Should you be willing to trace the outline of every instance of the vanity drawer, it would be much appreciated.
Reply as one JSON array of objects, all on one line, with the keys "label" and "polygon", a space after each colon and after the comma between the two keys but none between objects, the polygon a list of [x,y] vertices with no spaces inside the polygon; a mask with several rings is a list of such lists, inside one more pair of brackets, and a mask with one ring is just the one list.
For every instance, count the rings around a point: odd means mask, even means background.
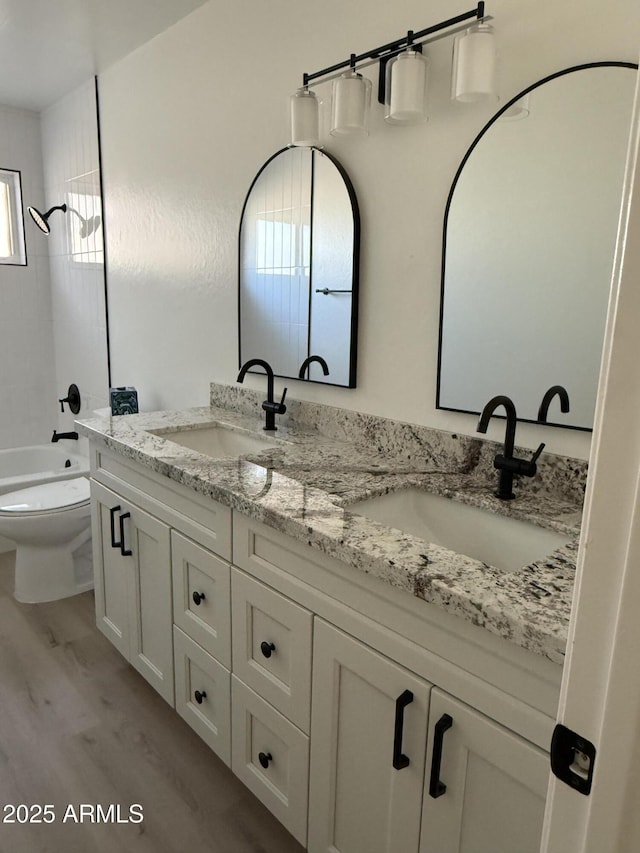
[{"label": "vanity drawer", "polygon": [[267,700],[301,729],[308,733],[310,725],[310,705],[313,614],[293,601],[233,567],[232,572],[232,622],[233,670],[236,675]]},{"label": "vanity drawer", "polygon": [[309,738],[234,675],[232,679],[232,697],[234,712],[234,723],[232,737],[232,771],[278,819],[302,845],[306,847],[308,792],[309,753]]},{"label": "vanity drawer", "polygon": [[231,743],[230,672],[178,628],[174,626],[174,652],[176,711],[227,765],[231,765]]},{"label": "vanity drawer", "polygon": [[231,668],[230,587],[230,566],[211,552],[172,529],[171,538],[173,589],[174,623],[227,668]]}]

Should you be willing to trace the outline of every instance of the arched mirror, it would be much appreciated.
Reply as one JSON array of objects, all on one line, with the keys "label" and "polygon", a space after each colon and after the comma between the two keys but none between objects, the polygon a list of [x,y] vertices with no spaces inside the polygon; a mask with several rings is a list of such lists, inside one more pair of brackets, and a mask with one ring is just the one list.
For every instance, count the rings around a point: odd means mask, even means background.
[{"label": "arched mirror", "polygon": [[496,394],[506,394],[514,400],[519,419],[536,422],[542,397],[551,386],[562,385],[569,394],[570,410],[566,415],[552,405],[548,420],[559,426],[588,430],[592,428],[623,181],[637,66],[630,63],[604,62],[566,69],[527,88],[498,111],[473,142],[453,181],[445,216],[437,408],[476,413]]},{"label": "arched mirror", "polygon": [[359,241],[359,213],[354,190],[344,170],[336,160],[325,152],[314,148],[291,147],[278,152],[265,163],[251,185],[243,210],[240,227],[239,266],[239,347],[240,365],[252,358],[266,359],[279,377],[299,378],[300,365],[310,356],[321,356],[330,372],[325,376],[319,363],[312,362],[305,373],[306,380],[355,388],[356,371]]}]

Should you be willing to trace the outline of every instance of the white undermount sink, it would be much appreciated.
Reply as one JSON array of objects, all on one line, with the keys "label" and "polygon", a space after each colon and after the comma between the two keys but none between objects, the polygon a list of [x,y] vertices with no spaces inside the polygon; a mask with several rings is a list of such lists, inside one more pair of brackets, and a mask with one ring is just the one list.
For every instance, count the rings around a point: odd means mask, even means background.
[{"label": "white undermount sink", "polygon": [[351,504],[345,509],[453,551],[473,558],[505,571],[513,571],[546,557],[555,550],[571,541],[569,536],[523,521],[500,515],[415,488],[410,488]]},{"label": "white undermount sink", "polygon": [[187,429],[172,431],[157,430],[152,432],[159,437],[169,440],[181,446],[214,458],[222,458],[242,456],[251,453],[257,453],[277,447],[272,439],[215,425],[199,428],[195,427]]}]

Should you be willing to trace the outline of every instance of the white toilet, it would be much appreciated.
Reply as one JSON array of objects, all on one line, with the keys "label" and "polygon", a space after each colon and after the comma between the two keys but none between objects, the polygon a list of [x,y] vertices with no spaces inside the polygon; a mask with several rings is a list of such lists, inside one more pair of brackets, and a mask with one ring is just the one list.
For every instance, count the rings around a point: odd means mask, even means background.
[{"label": "white toilet", "polygon": [[91,539],[90,496],[89,481],[85,476],[38,485],[0,495],[0,535],[16,543],[15,598],[22,603],[39,603],[67,597],[92,587],[92,579],[78,578],[77,568],[74,564],[74,552]]}]

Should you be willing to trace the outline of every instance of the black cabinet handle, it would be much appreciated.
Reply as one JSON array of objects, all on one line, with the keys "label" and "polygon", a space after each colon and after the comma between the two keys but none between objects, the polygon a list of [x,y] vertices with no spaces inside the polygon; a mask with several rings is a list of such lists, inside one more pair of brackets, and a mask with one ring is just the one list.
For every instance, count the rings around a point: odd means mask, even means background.
[{"label": "black cabinet handle", "polygon": [[192,595],[192,597],[193,601],[196,606],[199,606],[203,600],[205,600],[206,597],[204,593],[200,593],[196,591],[194,591]]},{"label": "black cabinet handle", "polygon": [[264,769],[267,769],[272,758],[272,754],[268,753],[260,752],[258,756],[259,761],[261,765]]},{"label": "black cabinet handle", "polygon": [[194,694],[194,697],[196,701],[199,705],[201,705],[203,701],[207,696],[207,695],[206,691],[202,691],[196,690]]},{"label": "black cabinet handle", "polygon": [[132,555],[132,550],[126,549],[125,544],[124,523],[125,519],[130,518],[132,513],[128,512],[121,514],[119,520],[120,540],[119,544],[122,556],[128,556]]},{"label": "black cabinet handle", "polygon": [[110,523],[111,545],[112,548],[121,548],[121,542],[116,541],[115,536],[115,514],[121,510],[120,504],[109,509],[110,517]]},{"label": "black cabinet handle", "polygon": [[270,658],[276,647],[272,642],[263,641],[260,646],[261,652],[265,658]]},{"label": "black cabinet handle", "polygon": [[410,759],[402,753],[403,730],[404,720],[404,708],[413,701],[414,697],[413,693],[409,690],[405,690],[396,700],[393,751],[393,767],[398,770],[405,768],[410,764]]},{"label": "black cabinet handle", "polygon": [[452,727],[453,723],[452,717],[448,714],[443,714],[434,727],[434,741],[430,779],[429,794],[432,798],[437,798],[443,795],[446,791],[446,784],[440,781],[440,773],[444,735],[446,731]]}]

